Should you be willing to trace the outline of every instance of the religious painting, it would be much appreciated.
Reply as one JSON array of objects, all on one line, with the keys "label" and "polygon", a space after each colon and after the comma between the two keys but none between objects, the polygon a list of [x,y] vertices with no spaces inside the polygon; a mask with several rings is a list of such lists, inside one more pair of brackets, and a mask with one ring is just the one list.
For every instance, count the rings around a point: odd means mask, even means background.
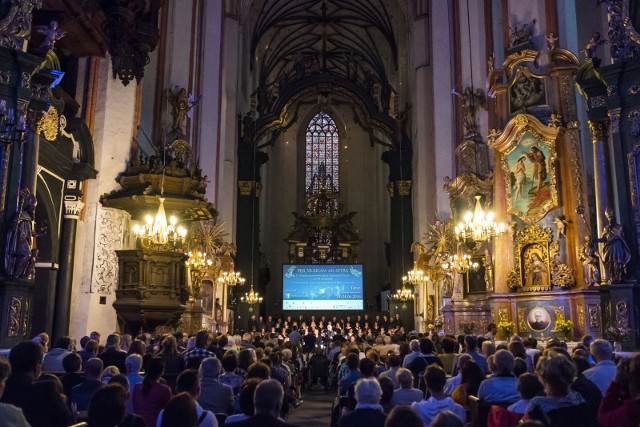
[{"label": "religious painting", "polygon": [[544,76],[538,76],[531,73],[528,68],[519,68],[516,72],[514,77],[509,87],[509,109],[510,115],[526,111],[535,107],[547,106],[547,94],[545,80]]},{"label": "religious painting", "polygon": [[214,286],[211,280],[202,280],[201,293],[200,297],[202,300],[202,304],[205,314],[209,315],[213,315]]},{"label": "religious painting", "polygon": [[486,280],[486,273],[485,260],[484,256],[475,256],[470,260],[478,264],[478,269],[469,269],[463,276],[465,294],[482,294],[486,292],[487,285]]},{"label": "religious painting", "polygon": [[527,325],[535,332],[543,332],[548,329],[551,324],[551,317],[549,313],[545,307],[540,306],[536,306],[530,309],[526,316]]},{"label": "religious painting", "polygon": [[556,167],[556,153],[555,144],[560,130],[556,127],[543,125],[537,118],[529,115],[521,114],[510,121],[505,128],[504,132],[494,132],[490,137],[489,144],[502,154],[502,168],[505,177],[507,206],[508,213],[515,215],[530,224],[539,222],[548,212],[557,207],[558,203],[558,197]]},{"label": "religious painting", "polygon": [[543,242],[527,244],[522,250],[520,258],[522,265],[522,283],[524,288],[532,290],[547,290],[551,288],[551,274],[548,244]]}]

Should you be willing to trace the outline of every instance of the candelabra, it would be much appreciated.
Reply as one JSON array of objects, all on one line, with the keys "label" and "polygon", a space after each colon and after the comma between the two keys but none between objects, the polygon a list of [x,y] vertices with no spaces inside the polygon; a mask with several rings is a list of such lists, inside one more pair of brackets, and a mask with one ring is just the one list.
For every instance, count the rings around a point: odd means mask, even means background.
[{"label": "candelabra", "polygon": [[463,274],[470,270],[477,270],[480,264],[471,260],[471,256],[468,254],[459,253],[459,254],[450,255],[445,261],[441,263],[441,267],[447,272],[453,272],[457,274]]},{"label": "candelabra", "polygon": [[133,231],[136,238],[140,243],[144,249],[161,250],[180,250],[185,240],[187,233],[187,229],[177,224],[177,219],[173,216],[167,221],[164,205],[164,198],[160,196],[160,202],[157,214],[154,219],[151,215],[146,215],[146,222],[143,226],[135,225]]},{"label": "candelabra", "polygon": [[258,293],[254,291],[253,286],[252,284],[250,290],[250,291],[246,293],[240,299],[242,303],[247,303],[249,306],[249,312],[253,312],[253,308],[252,306],[256,304],[262,303],[263,299]]},{"label": "candelabra", "polygon": [[423,270],[418,268],[417,263],[418,262],[414,262],[413,269],[407,272],[407,275],[402,277],[403,285],[408,284],[416,286],[421,285],[426,285],[430,278]]},{"label": "candelabra", "polygon": [[463,222],[460,222],[454,229],[456,237],[459,241],[465,241],[470,239],[477,242],[490,240],[493,237],[501,235],[506,232],[506,225],[503,223],[498,223],[494,220],[495,214],[490,211],[485,213],[482,208],[480,200],[480,195],[474,197],[476,200],[474,212],[467,212],[463,217]]},{"label": "candelabra", "polygon": [[245,282],[246,279],[242,277],[240,272],[235,272],[233,270],[229,271],[225,271],[221,273],[217,280],[219,284],[226,286],[234,286],[238,285],[242,286]]}]

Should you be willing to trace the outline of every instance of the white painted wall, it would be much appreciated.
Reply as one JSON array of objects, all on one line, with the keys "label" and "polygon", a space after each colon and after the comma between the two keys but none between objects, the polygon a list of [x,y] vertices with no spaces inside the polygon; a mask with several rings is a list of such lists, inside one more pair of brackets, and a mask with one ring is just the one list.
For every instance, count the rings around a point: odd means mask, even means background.
[{"label": "white painted wall", "polygon": [[71,335],[79,339],[93,330],[101,331],[103,338],[116,329],[116,313],[112,306],[115,296],[114,292],[107,296],[106,305],[99,304],[100,295],[92,292],[93,270],[93,260],[95,241],[96,214],[100,206],[99,197],[119,187],[114,179],[124,170],[129,153],[136,91],[135,82],[126,87],[112,76],[110,58],[100,60],[99,81],[97,93],[97,101],[93,139],[95,147],[95,167],[99,172],[96,179],[88,181],[85,191],[87,195],[86,200],[84,221],[79,222],[77,234],[76,253],[72,292],[70,331]]}]

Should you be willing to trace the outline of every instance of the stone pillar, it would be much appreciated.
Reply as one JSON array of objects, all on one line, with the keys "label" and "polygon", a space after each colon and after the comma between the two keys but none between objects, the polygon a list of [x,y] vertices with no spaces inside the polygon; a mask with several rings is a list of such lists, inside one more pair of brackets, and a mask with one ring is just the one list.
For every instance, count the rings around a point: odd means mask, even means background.
[{"label": "stone pillar", "polygon": [[69,327],[70,319],[72,286],[75,252],[77,224],[84,204],[81,200],[81,194],[79,190],[73,191],[78,188],[78,181],[71,180],[66,183],[67,190],[71,189],[70,193],[65,195],[64,206],[65,210],[60,243],[60,263],[56,287],[52,339],[56,339],[69,333]]},{"label": "stone pillar", "polygon": [[[610,193],[611,186],[609,174],[610,167],[609,152],[607,149],[607,145],[609,130],[609,119],[601,120],[589,120],[589,127],[592,135],[594,166],[594,179],[597,219],[597,235],[601,236],[603,228],[606,224],[606,220],[604,216],[604,212],[607,207],[611,206]],[[607,281],[606,271],[601,269],[603,282]]]}]

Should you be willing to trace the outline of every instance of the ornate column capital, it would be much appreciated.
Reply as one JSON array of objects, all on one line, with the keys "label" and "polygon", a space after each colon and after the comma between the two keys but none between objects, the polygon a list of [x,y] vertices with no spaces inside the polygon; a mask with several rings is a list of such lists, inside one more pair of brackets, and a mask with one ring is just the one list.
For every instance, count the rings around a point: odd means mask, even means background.
[{"label": "ornate column capital", "polygon": [[592,139],[594,143],[598,141],[606,141],[608,138],[608,133],[610,122],[609,118],[601,120],[596,120],[598,121],[590,120],[588,121],[589,127],[592,135]]},{"label": "ornate column capital", "polygon": [[260,197],[262,189],[262,185],[260,182],[252,181],[238,180],[237,183],[239,191],[241,196],[250,196],[253,190],[255,189],[255,197]]},{"label": "ornate column capital", "polygon": [[412,186],[412,180],[399,180],[395,181],[391,181],[387,183],[387,189],[389,193],[390,197],[394,197],[396,195],[402,196],[406,196],[410,195],[411,190]]},{"label": "ornate column capital", "polygon": [[79,220],[84,204],[81,200],[64,200],[64,206],[65,210],[64,219],[70,219]]}]

